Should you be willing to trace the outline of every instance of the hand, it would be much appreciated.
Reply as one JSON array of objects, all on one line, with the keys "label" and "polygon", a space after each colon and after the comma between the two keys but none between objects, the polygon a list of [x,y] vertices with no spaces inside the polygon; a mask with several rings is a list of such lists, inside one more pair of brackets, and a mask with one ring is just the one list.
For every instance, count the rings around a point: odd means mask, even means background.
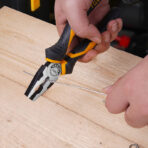
[{"label": "hand", "polygon": [[125,119],[129,125],[133,126],[134,127],[142,127],[146,125],[148,125],[148,55],[145,59],[134,68],[131,70],[124,76],[118,80],[115,84],[104,90],[107,93],[106,106],[110,113],[120,113],[124,111],[125,111]]},{"label": "hand", "polygon": [[[107,27],[107,31],[103,32],[105,33],[100,34],[99,30],[94,25],[101,21],[104,16],[106,15],[110,8],[108,0],[102,0],[100,3],[89,16],[88,18],[87,13],[87,11],[90,7],[92,0],[56,0],[55,5],[55,12],[56,24],[59,35],[61,35],[65,26],[67,22],[68,21],[70,25],[76,34],[78,36],[82,38],[86,38],[95,42],[98,44],[95,48],[91,50],[84,56],[81,59],[82,62],[87,62],[93,59],[97,54],[105,51],[109,48],[110,44],[110,42],[114,40],[121,29],[122,27],[122,20],[118,19],[110,21]],[[76,40],[72,45],[71,50],[76,44]]]}]

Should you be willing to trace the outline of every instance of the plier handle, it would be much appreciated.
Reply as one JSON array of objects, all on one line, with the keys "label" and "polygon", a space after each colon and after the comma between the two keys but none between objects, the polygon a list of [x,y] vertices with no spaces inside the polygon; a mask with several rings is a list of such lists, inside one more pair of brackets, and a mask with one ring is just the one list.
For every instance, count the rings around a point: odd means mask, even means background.
[{"label": "plier handle", "polygon": [[[84,55],[90,50],[94,48],[96,45],[96,43],[87,39],[83,39],[78,46],[77,46],[72,50],[68,53],[66,54],[68,48],[69,48],[72,41],[75,35],[74,31],[70,28],[69,24],[67,24],[59,40],[56,44],[51,47],[46,49],[46,60],[47,62],[56,63],[60,63],[61,65],[62,70],[61,73],[63,75],[67,74],[71,74],[73,70],[73,68],[77,60]],[[108,22],[112,20],[120,17],[120,12],[119,8],[115,7],[116,8],[112,8],[109,12],[100,23],[96,26],[101,33],[105,31],[107,26]]]},{"label": "plier handle", "polygon": [[[51,47],[47,49],[46,50],[46,60],[47,62],[56,63],[61,63],[61,62],[64,58],[66,54],[67,50],[70,46],[73,39],[76,35],[74,31],[71,28],[68,22],[65,27],[61,36],[56,44]],[[91,5],[88,11],[87,10],[87,15],[89,15],[96,7],[102,0],[93,0]]]}]

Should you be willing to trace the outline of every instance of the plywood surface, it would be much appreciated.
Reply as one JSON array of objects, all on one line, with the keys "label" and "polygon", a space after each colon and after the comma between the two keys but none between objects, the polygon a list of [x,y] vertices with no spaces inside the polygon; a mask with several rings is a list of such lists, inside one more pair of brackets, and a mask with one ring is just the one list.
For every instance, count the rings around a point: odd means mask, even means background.
[{"label": "plywood surface", "polygon": [[[106,109],[103,101],[104,97],[98,94],[92,93],[76,88],[66,86],[60,84],[56,84],[35,102],[32,102],[23,95],[32,78],[31,76],[24,73],[24,71],[34,74],[41,64],[45,63],[45,54],[44,49],[55,43],[58,39],[58,35],[55,26],[41,21],[6,7],[0,9],[0,148],[49,148],[128,148],[131,143],[138,143],[141,148],[148,148],[148,128],[136,129],[130,127],[125,123],[123,114],[115,115],[110,114]],[[100,90],[116,81],[121,76],[138,63],[142,59],[127,53],[111,48],[105,53],[100,55],[90,63],[85,64],[81,63],[77,63],[72,75],[64,76],[60,76],[59,82],[78,85],[84,87],[96,90]]]}]

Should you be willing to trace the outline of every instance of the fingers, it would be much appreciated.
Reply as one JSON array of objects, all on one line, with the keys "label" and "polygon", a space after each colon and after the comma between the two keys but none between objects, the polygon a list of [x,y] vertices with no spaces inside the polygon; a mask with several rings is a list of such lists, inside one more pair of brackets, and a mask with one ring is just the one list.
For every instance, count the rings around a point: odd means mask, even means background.
[{"label": "fingers", "polygon": [[94,58],[99,54],[106,51],[108,48],[109,50],[110,45],[110,41],[111,43],[117,36],[119,32],[122,28],[122,20],[120,19],[115,19],[117,20],[110,21],[107,27],[107,31],[101,34],[102,38],[102,40],[101,44],[98,44],[95,48],[90,51],[79,60],[79,61],[84,62],[88,62],[92,60]]},{"label": "fingers", "polygon": [[122,19],[118,18],[120,19],[116,19],[116,20],[118,24],[118,32],[120,32],[121,31],[123,26],[123,22]]},{"label": "fingers", "polygon": [[118,34],[121,30],[123,26],[122,20],[120,19],[115,19],[117,20],[113,20],[109,22],[107,29],[110,33],[111,35],[111,41],[115,40],[115,38],[116,38]]},{"label": "fingers", "polygon": [[81,58],[80,57],[79,61],[85,63],[90,62],[95,56],[96,58],[97,53],[98,52],[93,49],[91,50]]},{"label": "fingers", "polygon": [[61,4],[59,0],[56,0],[55,3],[55,10],[54,8],[55,14],[56,25],[59,35],[61,35],[67,22],[67,20],[66,15],[62,15],[64,14],[64,11],[62,9]]},{"label": "fingers", "polygon": [[[109,93],[106,99],[106,106],[109,112],[114,113],[120,113],[124,111],[125,111],[125,119],[127,123],[131,126],[136,128],[140,128],[147,125],[148,123],[148,112],[147,105],[143,106],[144,105],[138,106],[137,106],[134,104],[130,105],[127,100],[122,96],[127,96],[124,94],[120,93],[120,91],[115,88],[117,86],[110,86],[105,92]],[[124,89],[123,92],[125,92]],[[118,85],[117,83],[116,85]]]},{"label": "fingers", "polygon": [[[106,106],[109,112],[113,113],[115,114],[120,113],[125,111],[125,119],[128,124],[133,127],[140,128],[148,124],[148,112],[147,105],[148,107],[148,102],[146,103],[145,101],[145,104],[143,103],[144,101],[140,99],[138,103],[136,100],[135,100],[131,99],[130,93],[132,92],[129,89],[128,91],[128,86],[126,86],[124,81],[125,77],[121,77],[114,85],[110,86],[109,87],[104,89],[104,91],[107,95],[106,102]],[[135,99],[137,97],[136,95]],[[130,95],[130,99],[129,97]]]},{"label": "fingers", "polygon": [[[120,113],[126,110],[129,105],[129,103],[126,96],[128,96],[125,94],[128,93],[128,89],[127,88],[122,86],[122,78],[118,80],[112,87],[108,88],[109,89],[105,92],[109,94],[107,94],[106,102],[106,106],[109,112],[113,113],[115,114]],[[121,89],[124,92],[127,92],[125,93],[124,94],[123,96],[123,92],[122,94]]]},{"label": "fingers", "polygon": [[125,99],[127,98],[122,97],[124,96],[120,94],[122,93],[117,93],[114,89],[114,92],[109,94],[106,99],[106,106],[109,112],[116,114],[120,113],[126,110],[128,106],[129,105],[127,100]]},{"label": "fingers", "polygon": [[136,128],[140,128],[147,125],[148,123],[148,112],[147,107],[143,107],[143,106],[137,110],[137,107],[133,105],[129,106],[125,113],[125,119],[127,123],[131,126],[135,127]]},{"label": "fingers", "polygon": [[[56,23],[58,31],[61,36],[61,32],[62,33],[66,23],[67,23],[67,19],[70,25],[73,29],[76,34],[77,35],[82,38],[86,38],[95,42],[98,44],[93,50],[88,52],[80,61],[84,62],[88,62],[98,55],[97,54],[101,53],[105,51],[109,48],[110,42],[114,40],[121,29],[122,27],[122,23],[121,19],[117,19],[110,22],[107,27],[107,31],[102,34],[100,34],[99,30],[92,24],[95,24],[102,20],[102,19],[110,9],[109,7],[108,0],[101,1],[101,2],[89,16],[89,19],[87,15],[87,10],[90,6],[90,3],[83,3],[78,0],[72,1],[74,0],[65,0],[63,5],[60,0],[57,0],[55,6],[55,11]],[[75,40],[72,44],[71,48],[68,49],[68,51],[78,43],[77,40],[75,43]],[[97,15],[100,14],[102,15]]]},{"label": "fingers", "polygon": [[106,88],[104,92],[107,93],[106,106],[108,110],[112,113],[119,113],[125,111],[125,119],[128,124],[134,127],[140,128],[146,125],[148,125],[148,98],[147,100],[148,92],[147,90],[148,86],[147,80],[148,69],[147,71],[148,63],[147,58],[146,58],[143,60],[136,66],[132,69],[123,77],[118,80],[114,85],[110,87],[106,90]]},{"label": "fingers", "polygon": [[[70,25],[73,29],[77,36],[81,37],[82,38],[86,38],[95,42],[99,44],[101,41],[101,36],[98,29],[95,26],[95,25],[89,23],[89,20],[87,16],[87,12],[85,8],[85,6],[81,6],[80,4],[75,2],[76,1],[69,1],[67,0],[67,3],[65,7],[66,7],[65,9],[65,13],[67,17],[67,19]],[[74,7],[69,7],[72,5]],[[69,3],[71,4],[68,4]],[[75,13],[72,13],[73,12]]]},{"label": "fingers", "polygon": [[85,62],[85,63],[90,61],[94,58],[99,54],[107,50],[110,46],[110,34],[108,32],[104,32],[102,35],[102,43],[97,45],[96,47],[85,54],[79,61],[84,62]]}]

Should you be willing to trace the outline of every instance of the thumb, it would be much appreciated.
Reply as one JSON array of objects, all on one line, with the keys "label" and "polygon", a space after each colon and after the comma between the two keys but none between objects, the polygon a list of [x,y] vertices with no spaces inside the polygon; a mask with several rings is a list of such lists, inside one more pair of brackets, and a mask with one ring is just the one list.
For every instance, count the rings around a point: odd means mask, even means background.
[{"label": "thumb", "polygon": [[[64,11],[65,11],[67,18],[68,21],[70,25],[76,34],[78,36],[82,38],[86,38],[92,41],[93,41],[98,44],[101,43],[101,35],[97,28],[94,26],[96,25],[90,24],[87,14],[87,9],[85,9],[80,5],[74,1],[73,2],[74,3],[70,3]],[[69,1],[71,2],[73,1]]]},{"label": "thumb", "polygon": [[120,78],[116,83],[108,88],[106,88],[104,92],[107,93],[106,104],[106,106],[109,112],[113,113],[117,114],[115,113],[120,113],[126,110],[129,104],[127,99],[126,92],[126,88],[124,86],[124,82],[122,82],[123,78]]}]

